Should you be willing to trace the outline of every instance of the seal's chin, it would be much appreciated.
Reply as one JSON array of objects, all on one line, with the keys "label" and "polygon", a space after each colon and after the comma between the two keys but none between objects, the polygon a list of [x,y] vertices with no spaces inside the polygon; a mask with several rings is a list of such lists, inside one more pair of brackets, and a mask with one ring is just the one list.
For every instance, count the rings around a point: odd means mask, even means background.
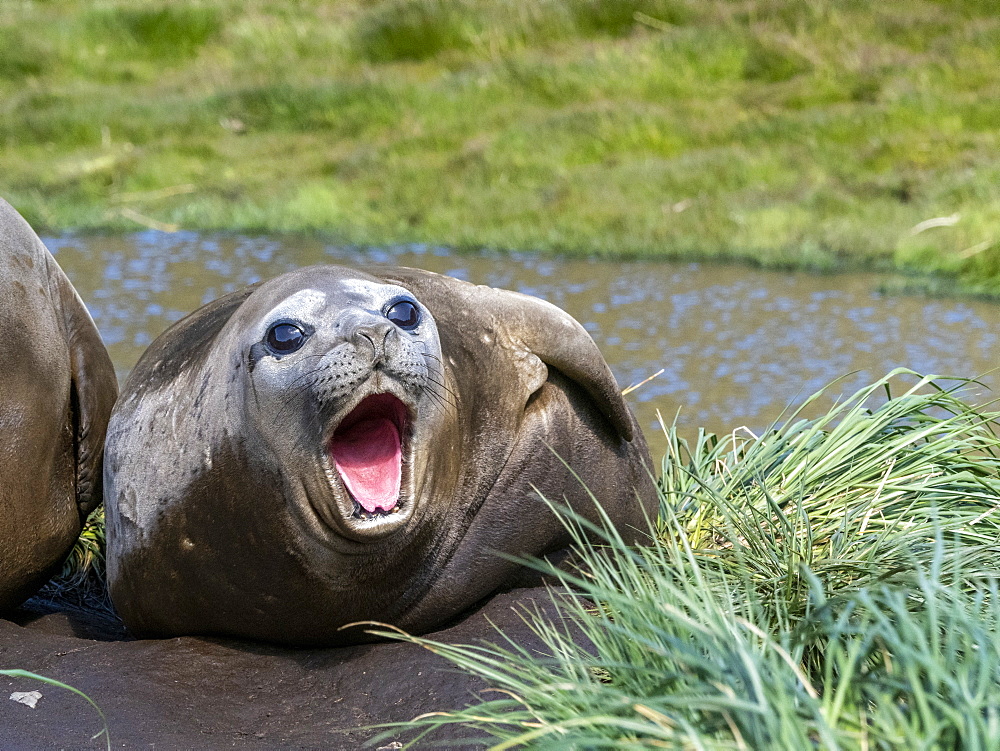
[{"label": "seal's chin", "polygon": [[347,415],[341,420],[328,444],[329,458],[354,503],[354,518],[367,520],[398,513],[403,466],[403,445],[409,430],[409,411],[400,399],[388,392],[367,396]]}]

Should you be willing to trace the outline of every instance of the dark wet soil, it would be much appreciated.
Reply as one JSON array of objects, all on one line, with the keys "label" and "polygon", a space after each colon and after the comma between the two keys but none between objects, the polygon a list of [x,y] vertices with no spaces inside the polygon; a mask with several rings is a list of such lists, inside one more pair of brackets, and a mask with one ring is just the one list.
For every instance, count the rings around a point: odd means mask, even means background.
[{"label": "dark wet soil", "polygon": [[[416,645],[388,642],[332,649],[302,650],[218,639],[188,637],[158,640],[131,640],[110,611],[31,603],[0,622],[0,668],[28,670],[66,683],[83,691],[99,705],[108,719],[112,749],[356,749],[378,733],[364,726],[409,720],[422,713],[460,708],[476,701],[486,684],[454,669],[446,660]],[[103,727],[98,715],[85,700],[68,691],[28,679],[0,677],[0,749],[105,749],[105,738],[91,739]],[[521,620],[522,606],[553,606],[545,589],[533,588],[499,595],[457,624],[429,636],[451,644],[497,639],[491,621],[516,641],[532,649],[538,642]],[[482,747],[471,730],[455,727],[432,737],[439,740],[467,739],[458,748]],[[43,694],[35,709],[7,699],[12,692],[37,690]],[[382,748],[416,735],[405,730],[376,745]]]}]

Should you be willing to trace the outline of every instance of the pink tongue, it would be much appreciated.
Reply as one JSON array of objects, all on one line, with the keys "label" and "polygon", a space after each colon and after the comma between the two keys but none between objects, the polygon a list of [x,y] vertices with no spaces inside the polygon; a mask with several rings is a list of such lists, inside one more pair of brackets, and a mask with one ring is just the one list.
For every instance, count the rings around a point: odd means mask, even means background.
[{"label": "pink tongue", "polygon": [[335,435],[330,445],[330,451],[337,469],[353,498],[370,514],[379,508],[388,512],[398,503],[401,475],[401,444],[398,430],[393,422],[385,417],[362,421]]}]

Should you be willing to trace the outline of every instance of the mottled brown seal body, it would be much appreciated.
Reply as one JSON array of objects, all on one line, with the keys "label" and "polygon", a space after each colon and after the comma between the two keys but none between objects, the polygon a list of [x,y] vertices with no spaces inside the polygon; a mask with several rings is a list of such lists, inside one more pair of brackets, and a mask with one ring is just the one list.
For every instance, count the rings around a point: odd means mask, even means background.
[{"label": "mottled brown seal body", "polygon": [[360,630],[337,631],[340,625],[373,619],[418,632],[436,627],[523,574],[519,567],[496,553],[543,556],[564,549],[568,541],[562,525],[536,493],[598,518],[585,484],[620,528],[643,528],[656,503],[647,446],[605,362],[583,327],[563,311],[537,299],[413,269],[354,270],[325,265],[303,269],[222,298],[179,322],[154,342],[126,382],[109,427],[105,468],[109,582],[114,603],[130,629],[140,635],[217,634],[298,644],[337,644],[366,638]]},{"label": "mottled brown seal body", "polygon": [[34,593],[66,556],[79,534],[84,518],[101,500],[101,464],[106,426],[118,389],[112,364],[88,311],[61,269],[23,218],[7,203],[0,200],[0,351],[0,610],[12,608]]}]

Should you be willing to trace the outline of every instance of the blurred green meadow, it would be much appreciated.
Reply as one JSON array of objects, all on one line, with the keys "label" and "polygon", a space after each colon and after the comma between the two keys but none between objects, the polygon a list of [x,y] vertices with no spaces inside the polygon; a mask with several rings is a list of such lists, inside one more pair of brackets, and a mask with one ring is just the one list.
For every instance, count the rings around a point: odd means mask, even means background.
[{"label": "blurred green meadow", "polygon": [[8,0],[0,5],[0,191],[39,229],[131,230],[141,227],[250,231],[320,231],[345,242],[381,244],[407,242],[619,256],[733,260],[772,267],[904,269],[985,294],[1000,292],[1000,14],[989,0],[903,0],[893,3],[817,0],[300,0]]}]

